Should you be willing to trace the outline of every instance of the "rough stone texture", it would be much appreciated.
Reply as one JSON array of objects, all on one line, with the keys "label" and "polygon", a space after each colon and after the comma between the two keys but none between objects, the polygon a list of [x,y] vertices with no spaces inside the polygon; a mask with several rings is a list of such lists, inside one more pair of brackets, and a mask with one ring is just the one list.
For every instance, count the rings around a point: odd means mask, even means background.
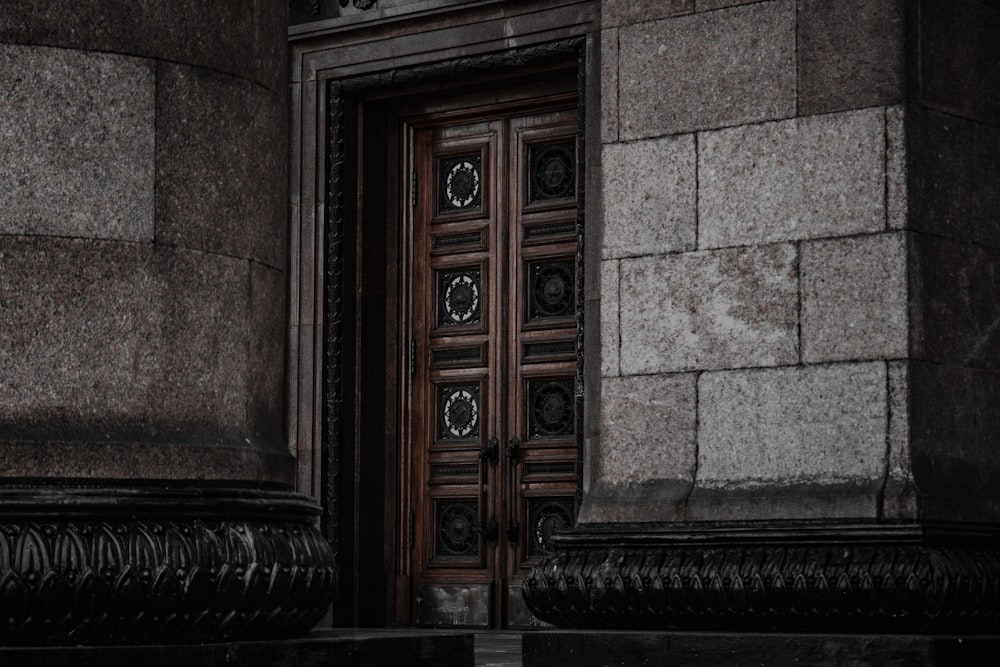
[{"label": "rough stone texture", "polygon": [[608,378],[602,380],[601,439],[593,463],[595,472],[586,506],[581,512],[581,521],[651,521],[678,519],[678,506],[690,490],[694,477],[696,457],[695,433],[696,425],[696,374],[679,374]]},{"label": "rough stone texture", "polygon": [[85,50],[123,53],[195,65],[225,72],[256,81],[280,93],[285,78],[287,18],[287,0],[229,0],[207,3],[202,0],[82,0],[63,4],[42,3],[32,0],[5,0],[0,6],[0,43],[57,46]]},{"label": "rough stone texture", "polygon": [[[782,511],[783,518],[814,516],[814,509],[807,506],[812,487],[858,485],[880,487],[885,473],[887,422],[886,369],[884,362],[702,373],[699,383],[698,487],[738,493],[769,487],[795,487]],[[752,512],[750,507],[731,506],[732,519]],[[865,513],[872,516],[876,509],[873,501]]]},{"label": "rough stone texture", "polygon": [[908,225],[908,180],[911,176],[907,168],[906,131],[906,112],[903,106],[886,107],[885,113],[886,133],[886,206],[887,228],[892,229],[905,229]]},{"label": "rough stone texture", "polygon": [[283,449],[283,396],[285,381],[285,316],[285,276],[281,272],[257,263],[250,263],[250,305],[248,399],[248,422],[255,441],[275,449]]},{"label": "rough stone texture", "polygon": [[1000,123],[1000,97],[997,93],[997,83],[1000,79],[1000,60],[996,56],[997,45],[1000,41],[1000,4],[980,2],[942,2],[931,0],[920,0],[918,40],[919,58],[919,98],[925,103],[939,109],[983,122],[995,124]]},{"label": "rough stone texture", "polygon": [[600,32],[601,48],[600,54],[601,60],[601,138],[603,142],[613,142],[619,139],[619,94],[618,29],[610,29]]},{"label": "rough stone texture", "polygon": [[788,244],[776,244],[765,247],[691,253],[621,261],[621,371],[624,375],[705,369],[779,365],[797,362],[797,271],[795,246]]},{"label": "rough stone texture", "polygon": [[[283,281],[275,275],[260,281],[259,298],[274,301],[251,309],[248,263],[222,256],[135,244],[25,237],[0,237],[0,328],[4,337],[0,390],[0,432],[4,441],[31,441],[53,456],[52,443],[155,444],[203,447],[248,448],[263,445],[248,424],[248,410],[264,405],[276,414],[281,396],[272,396],[281,376],[283,355],[259,342],[251,352],[249,334],[267,338],[282,326],[271,318],[279,310]],[[173,476],[200,476],[196,461],[165,453],[157,456],[173,461]],[[270,378],[249,391],[250,375],[255,379]],[[168,461],[150,465],[161,473]],[[105,463],[111,469],[122,462],[108,459]]]},{"label": "rough stone texture", "polygon": [[836,361],[906,357],[908,349],[908,303],[906,238],[903,232],[803,243],[801,249],[801,341],[803,362],[809,363]]},{"label": "rough stone texture", "polygon": [[800,0],[798,8],[798,88],[799,114],[806,115],[848,109],[856,109],[899,102],[903,97],[904,27],[903,0]]},{"label": "rough stone texture", "polygon": [[678,15],[690,13],[694,11],[695,0],[604,0],[601,4],[601,17],[602,27],[609,27],[646,22]]},{"label": "rough stone texture", "polygon": [[910,247],[911,358],[955,365],[1000,370],[1000,275],[1000,251],[923,234],[912,234]]},{"label": "rough stone texture", "polygon": [[154,135],[154,77],[151,63],[141,59],[57,49],[0,45],[0,186],[0,234],[33,234],[142,241],[153,239]]},{"label": "rough stone texture", "polygon": [[257,447],[255,443],[229,444],[171,441],[149,442],[128,441],[88,442],[66,442],[58,440],[0,440],[0,475],[9,478],[27,477],[102,480],[117,480],[141,478],[151,480],[199,480],[278,483],[292,486],[295,482],[295,460],[285,451]]},{"label": "rough stone texture", "polygon": [[910,443],[910,427],[911,419],[909,399],[910,393],[909,364],[903,361],[888,362],[889,434],[888,467],[882,502],[882,518],[889,520],[915,520],[918,516],[917,493],[913,480]]},{"label": "rough stone texture", "polygon": [[910,167],[909,207],[911,228],[964,241],[1000,248],[1000,186],[1000,129],[910,105],[906,108],[907,128],[907,149]]},{"label": "rough stone texture", "polygon": [[601,262],[601,309],[600,313],[601,325],[601,358],[602,376],[619,376],[619,354],[620,344],[619,321],[619,261],[612,260]]},{"label": "rough stone texture", "polygon": [[628,139],[667,134],[788,117],[795,114],[795,5],[790,0],[776,0],[720,12],[677,17],[620,29],[620,100],[621,138]]},{"label": "rough stone texture", "polygon": [[760,0],[695,0],[696,12],[710,11],[757,2]]},{"label": "rough stone texture", "polygon": [[696,151],[694,134],[604,146],[602,155],[604,218],[603,252],[604,258],[648,255],[694,249],[696,242]]},{"label": "rough stone texture", "polygon": [[157,102],[157,147],[156,238],[159,243],[253,259],[277,268],[284,267],[286,236],[286,136],[274,129],[285,126],[285,96],[272,94],[256,85],[206,70],[160,63]]},{"label": "rough stone texture", "polygon": [[995,373],[955,366],[912,362],[910,366],[911,418],[910,430],[913,477],[921,496],[920,507],[921,518],[930,519],[994,522],[1000,521],[1000,494],[996,482],[1000,477],[1000,467],[997,463],[997,435],[1000,431],[1000,377]]},{"label": "rough stone texture", "polygon": [[885,227],[885,161],[884,114],[881,108],[817,116],[702,133],[699,138],[699,246],[705,248],[878,231]]}]

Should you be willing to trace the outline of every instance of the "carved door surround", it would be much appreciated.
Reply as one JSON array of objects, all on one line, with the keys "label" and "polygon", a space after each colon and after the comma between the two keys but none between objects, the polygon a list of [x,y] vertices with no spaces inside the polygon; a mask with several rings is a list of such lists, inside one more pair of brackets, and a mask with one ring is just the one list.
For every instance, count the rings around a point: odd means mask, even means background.
[{"label": "carved door surround", "polygon": [[[324,507],[323,528],[337,552],[342,574],[334,621],[337,625],[410,623],[416,620],[396,611],[409,605],[408,579],[399,562],[400,547],[409,541],[409,520],[400,514],[399,446],[403,429],[399,405],[410,380],[407,373],[385,371],[405,367],[409,351],[402,334],[406,325],[385,313],[399,311],[401,295],[392,293],[399,267],[385,258],[399,258],[406,247],[385,221],[401,219],[398,205],[405,175],[398,165],[401,135],[381,129],[398,120],[406,104],[436,100],[438,112],[457,96],[489,103],[501,88],[529,87],[526,96],[586,91],[588,69],[597,66],[587,55],[596,13],[580,9],[594,3],[568,0],[540,10],[531,3],[478,3],[455,13],[455,22],[483,19],[496,5],[536,14],[535,29],[554,10],[550,32],[521,40],[522,47],[496,49],[471,37],[465,58],[435,57],[429,52],[412,58],[432,61],[387,69],[334,54],[352,52],[346,32],[302,36],[293,42],[291,302],[289,358],[289,445],[299,451],[299,489],[320,498]],[[583,376],[572,372],[578,414]],[[593,147],[598,144],[594,122],[588,124]],[[582,113],[586,94],[576,96],[576,108]],[[591,147],[580,135],[580,158]],[[367,37],[375,41],[377,32],[369,23]],[[319,64],[337,61],[337,67],[323,70]],[[580,112],[580,127],[588,126]],[[560,79],[558,91],[550,83]]]}]

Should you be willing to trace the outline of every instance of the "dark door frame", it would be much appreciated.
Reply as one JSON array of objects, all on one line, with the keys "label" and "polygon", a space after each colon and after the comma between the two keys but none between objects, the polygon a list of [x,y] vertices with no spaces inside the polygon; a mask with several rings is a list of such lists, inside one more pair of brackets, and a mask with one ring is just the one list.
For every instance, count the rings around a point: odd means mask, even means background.
[{"label": "dark door frame", "polygon": [[[512,84],[538,74],[576,71],[581,149],[584,141],[587,37],[579,37],[541,45],[354,78],[329,81],[326,86],[326,211],[324,247],[324,310],[321,503],[323,507],[322,528],[337,553],[341,571],[341,585],[334,611],[335,625],[385,625],[393,623],[398,564],[396,554],[408,537],[409,526],[396,518],[398,479],[396,467],[399,437],[398,407],[400,383],[384,370],[402,366],[399,328],[386,313],[399,312],[396,269],[402,241],[392,228],[401,217],[395,207],[406,179],[398,170],[399,136],[392,131],[402,103],[414,96],[455,94],[476,87]],[[578,286],[578,347],[583,351],[583,280]],[[577,415],[583,416],[583,362],[577,371]],[[582,263],[584,205],[582,195],[578,219]],[[580,452],[585,429],[578,423]],[[374,181],[383,187],[365,187]]]}]

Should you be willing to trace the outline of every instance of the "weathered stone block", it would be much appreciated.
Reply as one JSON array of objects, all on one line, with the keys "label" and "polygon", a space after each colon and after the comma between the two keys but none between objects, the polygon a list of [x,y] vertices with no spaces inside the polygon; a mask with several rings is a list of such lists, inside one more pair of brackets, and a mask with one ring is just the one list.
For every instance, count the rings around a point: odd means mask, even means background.
[{"label": "weathered stone block", "polygon": [[286,74],[287,3],[280,0],[253,0],[207,3],[202,0],[176,0],[135,3],[130,0],[79,0],[69,5],[49,5],[31,0],[5,0],[0,6],[0,42],[63,47],[89,51],[123,53],[194,65],[239,76],[262,84],[280,93]]},{"label": "weathered stone block", "polygon": [[720,12],[684,16],[620,28],[620,100],[621,138],[626,139],[678,133],[701,129],[789,117],[795,114],[795,5],[789,0],[774,0]]},{"label": "weathered stone block", "polygon": [[594,473],[586,508],[581,519],[587,521],[648,521],[676,518],[676,505],[687,495],[694,478],[696,453],[695,440],[696,416],[696,374],[680,374],[609,378],[602,380],[601,433],[600,443],[593,457]]},{"label": "weathered stone block", "polygon": [[1000,250],[993,249],[924,234],[912,234],[910,248],[911,358],[955,365],[1000,370],[1000,310],[996,307],[1000,300]]},{"label": "weathered stone block", "polygon": [[911,362],[909,381],[911,396],[910,450],[915,485],[920,494],[920,518],[994,523],[1000,519],[1000,494],[996,481],[1000,476],[1000,467],[997,463],[997,435],[1000,431],[1000,377],[997,373],[949,365]]},{"label": "weathered stone block", "polygon": [[696,152],[694,134],[604,146],[602,158],[604,217],[603,254],[605,258],[647,255],[693,249],[696,243]]},{"label": "weathered stone block", "polygon": [[155,82],[151,63],[142,59],[59,49],[0,45],[0,164],[0,233],[147,241],[153,239],[153,197],[155,130],[154,116]]},{"label": "weathered stone block", "polygon": [[619,95],[618,33],[618,29],[608,29],[600,32],[601,82],[601,138],[603,142],[616,142],[619,137]]},{"label": "weathered stone block", "polygon": [[699,136],[699,246],[705,248],[878,231],[885,228],[885,146],[883,109],[877,108],[706,132]]},{"label": "weathered stone block", "polygon": [[909,212],[908,201],[908,184],[911,174],[907,166],[906,129],[906,108],[900,105],[885,108],[886,136],[886,198],[887,228],[892,229],[907,229]]},{"label": "weathered stone block", "polygon": [[695,0],[604,0],[601,4],[601,22],[603,27],[608,27],[646,22],[678,15],[690,13],[694,11]]},{"label": "weathered stone block", "polygon": [[257,442],[276,448],[283,447],[283,404],[285,379],[280,370],[285,366],[285,338],[286,322],[285,311],[286,281],[283,273],[272,268],[254,262],[250,264],[249,341],[248,376],[248,427]]},{"label": "weathered stone block", "polygon": [[285,97],[246,82],[207,70],[160,63],[157,102],[157,142],[156,239],[161,243],[256,260],[279,269],[284,267],[286,236],[286,137],[273,129],[285,125]]},{"label": "weathered stone block", "polygon": [[918,518],[918,500],[912,472],[912,452],[910,446],[910,426],[911,420],[909,363],[904,361],[888,362],[888,404],[889,408],[888,467],[885,486],[883,491],[882,512],[883,518],[891,520],[914,520]]},{"label": "weathered stone block", "polygon": [[840,484],[861,481],[881,481],[885,472],[887,426],[886,365],[880,362],[702,373],[699,383],[698,486],[735,488],[774,485]]},{"label": "weathered stone block", "polygon": [[208,446],[244,446],[253,436],[247,427],[250,366],[260,364],[255,374],[280,376],[282,365],[273,353],[251,362],[248,262],[227,257],[142,244],[44,238],[0,237],[0,331],[4,331],[4,381],[0,383],[0,439],[13,440],[94,442],[195,443]]},{"label": "weathered stone block", "polygon": [[800,0],[798,12],[798,87],[799,113],[805,115],[848,109],[856,109],[899,102],[903,96],[904,51],[904,17],[902,0]]},{"label": "weathered stone block", "polygon": [[907,357],[908,335],[908,303],[906,238],[904,232],[802,243],[800,268],[802,285],[801,320],[802,359],[807,363],[869,359],[902,358]]},{"label": "weathered stone block", "polygon": [[757,2],[759,0],[695,0],[696,11],[700,12],[720,9]]},{"label": "weathered stone block", "polygon": [[910,169],[909,204],[911,228],[960,240],[1000,248],[1000,186],[1000,129],[911,105],[906,107],[907,139]]},{"label": "weathered stone block", "polygon": [[619,323],[619,260],[601,262],[601,364],[603,376],[619,376],[619,352],[620,346]]},{"label": "weathered stone block", "polygon": [[625,375],[702,369],[765,366],[798,362],[797,329],[797,272],[795,247],[789,243],[761,247],[681,254],[621,261],[620,319],[621,335],[621,372]]}]

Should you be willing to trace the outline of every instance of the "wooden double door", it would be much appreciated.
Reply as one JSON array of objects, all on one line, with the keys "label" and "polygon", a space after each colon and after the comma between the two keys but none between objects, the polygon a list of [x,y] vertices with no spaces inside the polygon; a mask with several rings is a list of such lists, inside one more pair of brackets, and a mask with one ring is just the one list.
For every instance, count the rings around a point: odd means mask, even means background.
[{"label": "wooden double door", "polygon": [[522,627],[533,622],[520,597],[520,579],[551,550],[550,535],[574,523],[579,470],[577,385],[579,288],[578,261],[579,151],[575,107],[511,111],[487,109],[477,115],[424,117],[407,126],[411,147],[409,292],[410,382],[404,399],[407,425],[402,450],[401,523],[408,527],[408,550],[400,566],[409,573],[409,617],[420,626]]}]

